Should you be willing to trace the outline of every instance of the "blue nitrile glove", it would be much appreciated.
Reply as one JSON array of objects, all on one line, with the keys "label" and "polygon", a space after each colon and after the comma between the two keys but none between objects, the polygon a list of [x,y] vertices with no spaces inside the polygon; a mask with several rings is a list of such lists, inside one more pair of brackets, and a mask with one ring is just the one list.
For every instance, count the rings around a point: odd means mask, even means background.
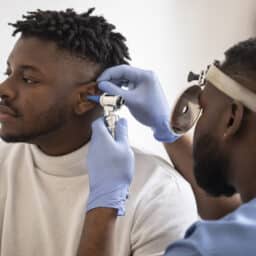
[{"label": "blue nitrile glove", "polygon": [[127,123],[125,119],[119,119],[116,124],[115,139],[114,140],[104,122],[103,117],[95,121],[92,125],[92,136],[88,151],[87,162],[88,172],[90,187],[89,197],[87,205],[87,211],[92,209],[101,207],[117,209],[117,215],[121,216],[125,214],[125,202],[128,197],[128,192],[130,184],[131,183],[134,171],[134,155],[129,144],[128,140]]},{"label": "blue nitrile glove", "polygon": [[[166,97],[158,79],[153,72],[140,69],[125,65],[120,65],[107,69],[98,79],[98,85],[101,90],[110,94],[122,96],[125,100],[127,106],[134,117],[143,124],[152,128],[154,132],[154,137],[159,141],[172,143],[178,139],[179,137],[170,130],[170,108]],[[129,83],[128,90],[121,87],[122,83],[117,81],[127,80]]]}]

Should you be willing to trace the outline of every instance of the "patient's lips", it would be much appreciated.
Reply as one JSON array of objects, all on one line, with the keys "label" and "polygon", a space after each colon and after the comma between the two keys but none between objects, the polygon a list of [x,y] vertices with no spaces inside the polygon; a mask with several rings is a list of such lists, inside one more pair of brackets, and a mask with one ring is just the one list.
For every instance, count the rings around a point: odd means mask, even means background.
[{"label": "patient's lips", "polygon": [[8,107],[4,105],[0,105],[0,121],[7,121],[12,119],[16,117],[17,117],[17,116],[16,112],[9,107]]}]

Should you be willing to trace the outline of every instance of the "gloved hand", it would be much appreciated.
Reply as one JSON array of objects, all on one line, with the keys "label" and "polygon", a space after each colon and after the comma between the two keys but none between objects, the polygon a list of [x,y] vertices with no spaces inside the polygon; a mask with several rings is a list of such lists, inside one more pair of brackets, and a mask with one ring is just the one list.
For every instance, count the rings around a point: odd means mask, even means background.
[{"label": "gloved hand", "polygon": [[[154,132],[154,136],[157,140],[170,143],[176,141],[180,136],[175,135],[170,128],[170,109],[165,95],[158,79],[154,73],[150,71],[147,71],[126,65],[121,65],[107,69],[97,80],[99,88],[103,91],[113,95],[121,95],[125,100],[127,106],[134,117],[143,124],[152,128]],[[126,89],[122,88],[122,83],[118,84],[122,80],[128,80],[130,89]]]},{"label": "gloved hand", "polygon": [[131,183],[134,171],[134,154],[130,147],[128,140],[127,124],[125,119],[119,119],[116,124],[116,134],[115,139],[111,136],[104,122],[103,118],[101,118],[92,123],[92,136],[88,151],[87,162],[88,172],[90,187],[89,197],[87,205],[87,211],[91,210],[91,209],[100,207],[113,208],[117,209],[117,215],[121,216],[125,214],[125,202],[128,196],[128,192],[130,184]]}]

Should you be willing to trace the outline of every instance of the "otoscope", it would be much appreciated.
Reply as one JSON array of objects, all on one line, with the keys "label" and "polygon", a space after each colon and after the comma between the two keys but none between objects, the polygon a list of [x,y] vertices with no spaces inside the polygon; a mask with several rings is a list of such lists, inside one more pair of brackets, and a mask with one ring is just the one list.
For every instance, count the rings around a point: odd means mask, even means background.
[{"label": "otoscope", "polygon": [[123,98],[120,96],[111,95],[106,93],[99,95],[87,96],[87,99],[97,103],[101,105],[103,107],[104,111],[104,119],[107,126],[113,138],[115,138],[115,127],[117,120],[118,122],[119,117],[116,112],[116,111],[120,109],[125,102]]}]

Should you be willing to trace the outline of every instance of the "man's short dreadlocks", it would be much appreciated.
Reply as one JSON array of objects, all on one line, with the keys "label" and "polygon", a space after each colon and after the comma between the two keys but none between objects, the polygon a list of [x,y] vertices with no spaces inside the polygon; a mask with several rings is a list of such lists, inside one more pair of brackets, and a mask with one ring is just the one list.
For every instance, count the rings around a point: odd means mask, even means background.
[{"label": "man's short dreadlocks", "polygon": [[22,16],[23,20],[20,20],[15,23],[10,23],[11,26],[15,27],[14,36],[20,31],[23,37],[34,36],[41,39],[53,41],[61,49],[68,50],[71,54],[81,58],[86,58],[99,64],[104,68],[121,64],[127,64],[127,61],[130,60],[128,49],[125,43],[126,40],[124,36],[119,33],[113,31],[115,26],[107,22],[104,17],[91,15],[95,8],[90,8],[86,13],[78,14],[72,9],[68,9],[65,11],[46,11],[38,10],[34,12],[28,12],[27,15]]}]

